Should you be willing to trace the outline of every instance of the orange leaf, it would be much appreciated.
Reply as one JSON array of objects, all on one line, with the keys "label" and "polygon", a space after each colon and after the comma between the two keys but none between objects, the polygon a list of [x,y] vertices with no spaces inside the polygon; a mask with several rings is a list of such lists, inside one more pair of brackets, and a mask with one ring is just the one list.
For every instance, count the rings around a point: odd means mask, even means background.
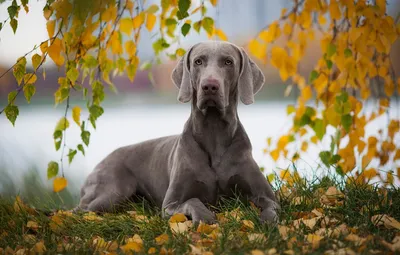
[{"label": "orange leaf", "polygon": [[68,181],[63,177],[57,177],[56,179],[55,177],[53,184],[53,188],[54,192],[59,192],[66,188],[68,184]]}]

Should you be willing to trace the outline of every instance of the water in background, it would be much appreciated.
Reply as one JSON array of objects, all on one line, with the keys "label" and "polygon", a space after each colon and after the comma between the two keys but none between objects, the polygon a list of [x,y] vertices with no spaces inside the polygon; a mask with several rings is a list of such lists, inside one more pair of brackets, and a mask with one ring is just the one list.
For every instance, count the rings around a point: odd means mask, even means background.
[{"label": "water in background", "polygon": [[[82,156],[79,151],[72,164],[68,165],[67,159],[64,160],[64,172],[71,185],[70,190],[77,196],[80,187],[88,174],[92,171],[96,164],[116,148],[154,138],[180,133],[190,113],[190,104],[138,104],[124,104],[105,106],[105,114],[98,119],[97,130],[91,130],[90,146],[86,150],[86,156]],[[0,174],[0,193],[10,192],[10,187],[7,183],[14,182],[13,190],[19,191],[23,185],[25,174],[34,167],[37,177],[46,187],[51,187],[52,182],[47,180],[46,173],[48,162],[52,160],[58,161],[62,152],[55,152],[52,135],[56,123],[63,115],[63,107],[57,108],[46,106],[38,106],[22,107],[14,128],[6,118],[0,118],[0,167],[3,172],[7,170],[8,174]],[[243,124],[253,145],[253,157],[259,165],[265,167],[265,173],[268,174],[281,168],[286,168],[292,164],[289,160],[281,160],[276,164],[262,152],[266,145],[266,137],[271,136],[276,137],[290,127],[290,120],[286,115],[286,106],[288,102],[279,102],[271,103],[257,102],[250,106],[239,105],[239,117]],[[317,149],[315,145],[306,154],[302,154],[301,160],[296,165],[297,169],[304,175],[314,175],[317,168],[320,174],[324,175],[323,168],[318,168],[319,163]],[[76,148],[77,143],[81,143],[79,127],[71,120],[70,126],[67,130],[67,140],[66,155],[69,148]],[[376,133],[379,125],[384,125],[385,119],[379,119],[367,127],[367,133]]]}]

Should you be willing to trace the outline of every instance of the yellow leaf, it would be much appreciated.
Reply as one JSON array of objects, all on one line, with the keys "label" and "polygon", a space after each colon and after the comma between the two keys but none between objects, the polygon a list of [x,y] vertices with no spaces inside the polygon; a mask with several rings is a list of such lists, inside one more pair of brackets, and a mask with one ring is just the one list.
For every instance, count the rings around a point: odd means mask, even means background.
[{"label": "yellow leaf", "polygon": [[58,38],[55,38],[51,43],[47,50],[48,54],[53,61],[54,61],[57,66],[62,66],[64,63],[64,58],[61,54],[61,53],[63,49],[63,45],[62,41]]},{"label": "yellow leaf", "polygon": [[124,47],[125,45],[125,50],[129,57],[132,58],[136,53],[136,47],[135,43],[131,40],[127,41],[126,40]]},{"label": "yellow leaf", "polygon": [[191,221],[186,221],[184,222],[171,222],[170,221],[169,226],[172,232],[177,234],[182,233],[184,233],[188,231],[191,226]]},{"label": "yellow leaf", "polygon": [[176,51],[176,55],[180,57],[181,57],[187,52],[182,48],[178,48]]},{"label": "yellow leaf", "polygon": [[72,111],[72,115],[73,119],[78,126],[80,126],[80,120],[81,108],[78,106],[74,106],[76,107],[73,107]]},{"label": "yellow leaf", "polygon": [[122,18],[120,22],[120,30],[121,32],[126,34],[126,35],[130,36],[133,30],[133,22],[131,18]]},{"label": "yellow leaf", "polygon": [[32,65],[35,71],[37,69],[40,64],[41,60],[41,56],[38,54],[34,54],[32,57]]},{"label": "yellow leaf", "polygon": [[289,36],[292,32],[292,26],[288,23],[287,22],[284,26],[283,31],[285,35]]},{"label": "yellow leaf", "polygon": [[38,223],[34,221],[28,221],[27,223],[27,227],[32,229],[37,230],[39,227]]},{"label": "yellow leaf", "polygon": [[262,31],[259,35],[260,39],[264,40],[267,43],[274,41],[280,36],[281,32],[278,22],[275,22],[270,25],[268,30],[266,30]]},{"label": "yellow leaf", "polygon": [[130,252],[131,251],[138,252],[142,252],[143,248],[143,244],[136,242],[130,242],[120,247],[123,252],[126,253]]},{"label": "yellow leaf", "polygon": [[283,67],[285,59],[286,59],[287,55],[287,54],[286,50],[281,47],[278,47],[276,46],[271,49],[271,64],[275,67],[279,69],[280,69]]},{"label": "yellow leaf", "polygon": [[320,239],[321,241],[324,237],[318,235],[312,234],[308,234],[307,237],[307,241],[312,244],[312,248],[315,249],[317,249],[319,247]]},{"label": "yellow leaf", "polygon": [[267,239],[264,234],[260,233],[249,233],[247,236],[250,242],[266,242],[267,240]]},{"label": "yellow leaf", "polygon": [[311,86],[308,86],[304,87],[301,91],[301,95],[302,101],[303,99],[305,103],[306,102],[312,98],[312,91]]},{"label": "yellow leaf", "polygon": [[242,225],[241,229],[242,231],[246,231],[253,230],[254,228],[254,223],[252,221],[248,220],[242,220]]},{"label": "yellow leaf", "polygon": [[376,4],[379,8],[379,11],[381,15],[384,15],[386,12],[386,0],[376,0]]},{"label": "yellow leaf", "polygon": [[251,54],[260,59],[263,59],[266,55],[267,47],[265,44],[261,44],[258,40],[254,39],[250,41],[249,46],[249,50]]},{"label": "yellow leaf", "polygon": [[216,6],[218,1],[219,0],[210,0],[211,4],[214,6]]},{"label": "yellow leaf", "polygon": [[44,244],[44,243],[43,239],[42,241],[38,242],[33,246],[33,250],[38,254],[42,254],[46,252],[46,248]]},{"label": "yellow leaf", "polygon": [[151,247],[149,248],[147,253],[150,254],[156,254],[157,252],[156,248],[155,247]]},{"label": "yellow leaf", "polygon": [[377,176],[377,172],[376,169],[372,168],[371,169],[365,170],[363,172],[363,176],[367,179],[371,179],[376,176]]},{"label": "yellow leaf", "polygon": [[136,29],[137,29],[143,24],[144,20],[144,13],[139,13],[138,15],[133,18],[133,28]]},{"label": "yellow leaf", "polygon": [[28,73],[24,75],[24,83],[27,84],[34,84],[36,82],[37,78],[37,76],[33,73]]},{"label": "yellow leaf", "polygon": [[220,29],[216,29],[215,32],[216,34],[221,40],[226,41],[228,40],[226,34]]},{"label": "yellow leaf", "polygon": [[48,21],[46,25],[49,37],[50,38],[52,38],[54,36],[55,30],[55,26],[56,22],[55,20],[51,20],[49,21]]},{"label": "yellow leaf", "polygon": [[46,42],[42,42],[40,45],[40,48],[43,54],[47,52],[48,46],[48,41],[44,41]]},{"label": "yellow leaf", "polygon": [[113,54],[122,54],[122,47],[120,38],[119,33],[115,32],[111,35],[110,44],[111,42],[111,49]]},{"label": "yellow leaf", "polygon": [[278,160],[280,155],[280,151],[276,149],[274,151],[273,149],[270,153],[271,158],[272,157],[274,161],[277,161]]},{"label": "yellow leaf", "polygon": [[198,227],[196,231],[200,233],[207,234],[209,234],[214,230],[218,228],[218,225],[214,224],[210,225],[202,222],[198,225]]},{"label": "yellow leaf", "polygon": [[117,16],[117,7],[114,5],[110,5],[110,7],[105,10],[101,15],[101,21],[106,22],[115,20]]},{"label": "yellow leaf", "polygon": [[157,245],[162,245],[166,243],[167,241],[168,243],[169,237],[168,235],[164,233],[165,234],[162,234],[156,237],[155,240]]},{"label": "yellow leaf", "polygon": [[186,216],[185,215],[181,213],[176,213],[178,214],[175,214],[172,216],[171,217],[169,220],[170,223],[184,222],[188,220]]},{"label": "yellow leaf", "polygon": [[252,249],[250,254],[253,255],[265,255],[265,254],[262,250],[256,249],[253,250]]},{"label": "yellow leaf", "polygon": [[146,29],[147,27],[148,31],[151,31],[152,30],[155,24],[157,19],[156,15],[149,13],[147,15],[146,24]]},{"label": "yellow leaf", "polygon": [[53,186],[53,191],[55,192],[59,192],[63,190],[67,187],[68,183],[66,179],[63,177],[58,177],[54,179]]},{"label": "yellow leaf", "polygon": [[331,0],[330,3],[329,8],[330,16],[332,20],[335,19],[337,20],[340,19],[341,15],[340,9],[338,4],[337,1],[338,0]]},{"label": "yellow leaf", "polygon": [[346,236],[345,240],[348,241],[355,243],[355,245],[359,246],[366,242],[367,240],[366,238],[362,238],[359,236],[355,234],[350,233],[350,234]]},{"label": "yellow leaf", "polygon": [[325,25],[327,21],[324,15],[322,14],[321,13],[318,17],[318,22],[321,26]]}]

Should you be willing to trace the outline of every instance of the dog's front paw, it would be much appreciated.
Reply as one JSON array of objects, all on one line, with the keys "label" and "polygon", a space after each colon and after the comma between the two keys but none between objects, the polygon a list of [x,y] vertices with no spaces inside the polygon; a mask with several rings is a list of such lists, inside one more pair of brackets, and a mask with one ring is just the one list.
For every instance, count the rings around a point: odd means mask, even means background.
[{"label": "dog's front paw", "polygon": [[278,216],[276,210],[273,208],[267,208],[261,212],[260,219],[262,223],[269,223],[276,224],[278,221]]},{"label": "dog's front paw", "polygon": [[204,208],[204,209],[195,210],[191,215],[193,223],[198,223],[201,221],[205,223],[210,224],[216,223],[216,218],[215,214],[208,210],[209,209]]}]

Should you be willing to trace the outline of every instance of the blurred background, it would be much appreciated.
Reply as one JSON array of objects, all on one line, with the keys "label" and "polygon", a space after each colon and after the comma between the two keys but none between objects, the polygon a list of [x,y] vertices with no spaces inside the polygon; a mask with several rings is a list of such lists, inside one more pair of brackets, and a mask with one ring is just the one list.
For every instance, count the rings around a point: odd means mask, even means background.
[{"label": "blurred background", "polygon": [[[114,93],[108,90],[104,105],[105,113],[98,119],[97,130],[91,130],[90,144],[85,157],[78,153],[71,165],[64,163],[64,170],[69,183],[68,190],[56,195],[46,190],[53,184],[46,177],[47,163],[52,160],[58,161],[61,153],[55,151],[52,135],[57,122],[64,114],[64,106],[54,107],[54,93],[58,87],[57,78],[64,75],[64,71],[47,62],[44,66],[47,75],[44,81],[40,74],[36,83],[37,91],[29,105],[22,97],[16,102],[20,107],[20,113],[14,128],[4,116],[0,116],[0,194],[6,196],[20,193],[32,200],[41,196],[48,196],[58,200],[62,199],[67,206],[73,206],[78,200],[79,189],[86,177],[93,169],[98,162],[118,147],[161,136],[180,133],[190,113],[190,104],[182,104],[177,101],[177,90],[170,80],[170,75],[175,63],[166,59],[152,69],[153,81],[149,80],[148,71],[138,71],[135,80],[132,84],[127,77],[117,76],[112,80],[119,92]],[[277,136],[290,127],[291,121],[286,115],[286,105],[295,103],[298,93],[295,89],[288,97],[284,97],[284,91],[289,83],[283,84],[275,68],[259,63],[267,79],[263,89],[257,94],[255,104],[247,106],[239,105],[239,116],[253,144],[253,155],[256,161],[268,174],[291,165],[290,160],[282,160],[276,163],[263,153],[268,136]],[[216,26],[225,32],[230,42],[243,46],[266,25],[279,18],[282,8],[290,8],[293,2],[289,0],[220,0],[217,7],[208,6],[208,15],[215,19]],[[17,58],[30,51],[34,46],[47,39],[46,22],[42,11],[45,1],[34,1],[29,2],[30,13],[20,12],[17,34],[13,33],[8,23],[0,33],[0,75],[14,64]],[[307,78],[320,55],[318,33],[314,42],[310,42],[309,48],[300,66],[300,73]],[[139,48],[141,62],[154,60],[152,44],[157,38],[143,29]],[[17,84],[11,72],[0,79],[0,109],[7,105],[7,94],[16,88]],[[297,169],[306,174],[316,169],[318,165],[318,154],[310,150],[307,154],[303,155]],[[195,43],[207,39],[206,34],[192,31],[186,38],[181,36],[180,41],[181,47],[186,48]],[[72,123],[67,132],[67,146],[74,147],[80,142],[80,129]],[[400,74],[400,45],[398,39],[392,51],[392,60],[398,76]],[[389,0],[387,10],[389,15],[396,17],[400,10],[400,0]],[[8,17],[7,8],[12,1],[4,1],[0,6],[0,21]],[[71,101],[70,106],[79,105],[85,110],[84,102],[78,94]],[[376,133],[379,122],[388,120],[378,120],[367,127],[367,132]],[[192,0],[192,5],[198,6],[201,0]],[[146,5],[160,2],[147,0]],[[389,111],[399,112],[396,106]],[[194,16],[191,20],[196,21],[199,17]],[[87,118],[87,113],[83,112],[83,118]]]}]

